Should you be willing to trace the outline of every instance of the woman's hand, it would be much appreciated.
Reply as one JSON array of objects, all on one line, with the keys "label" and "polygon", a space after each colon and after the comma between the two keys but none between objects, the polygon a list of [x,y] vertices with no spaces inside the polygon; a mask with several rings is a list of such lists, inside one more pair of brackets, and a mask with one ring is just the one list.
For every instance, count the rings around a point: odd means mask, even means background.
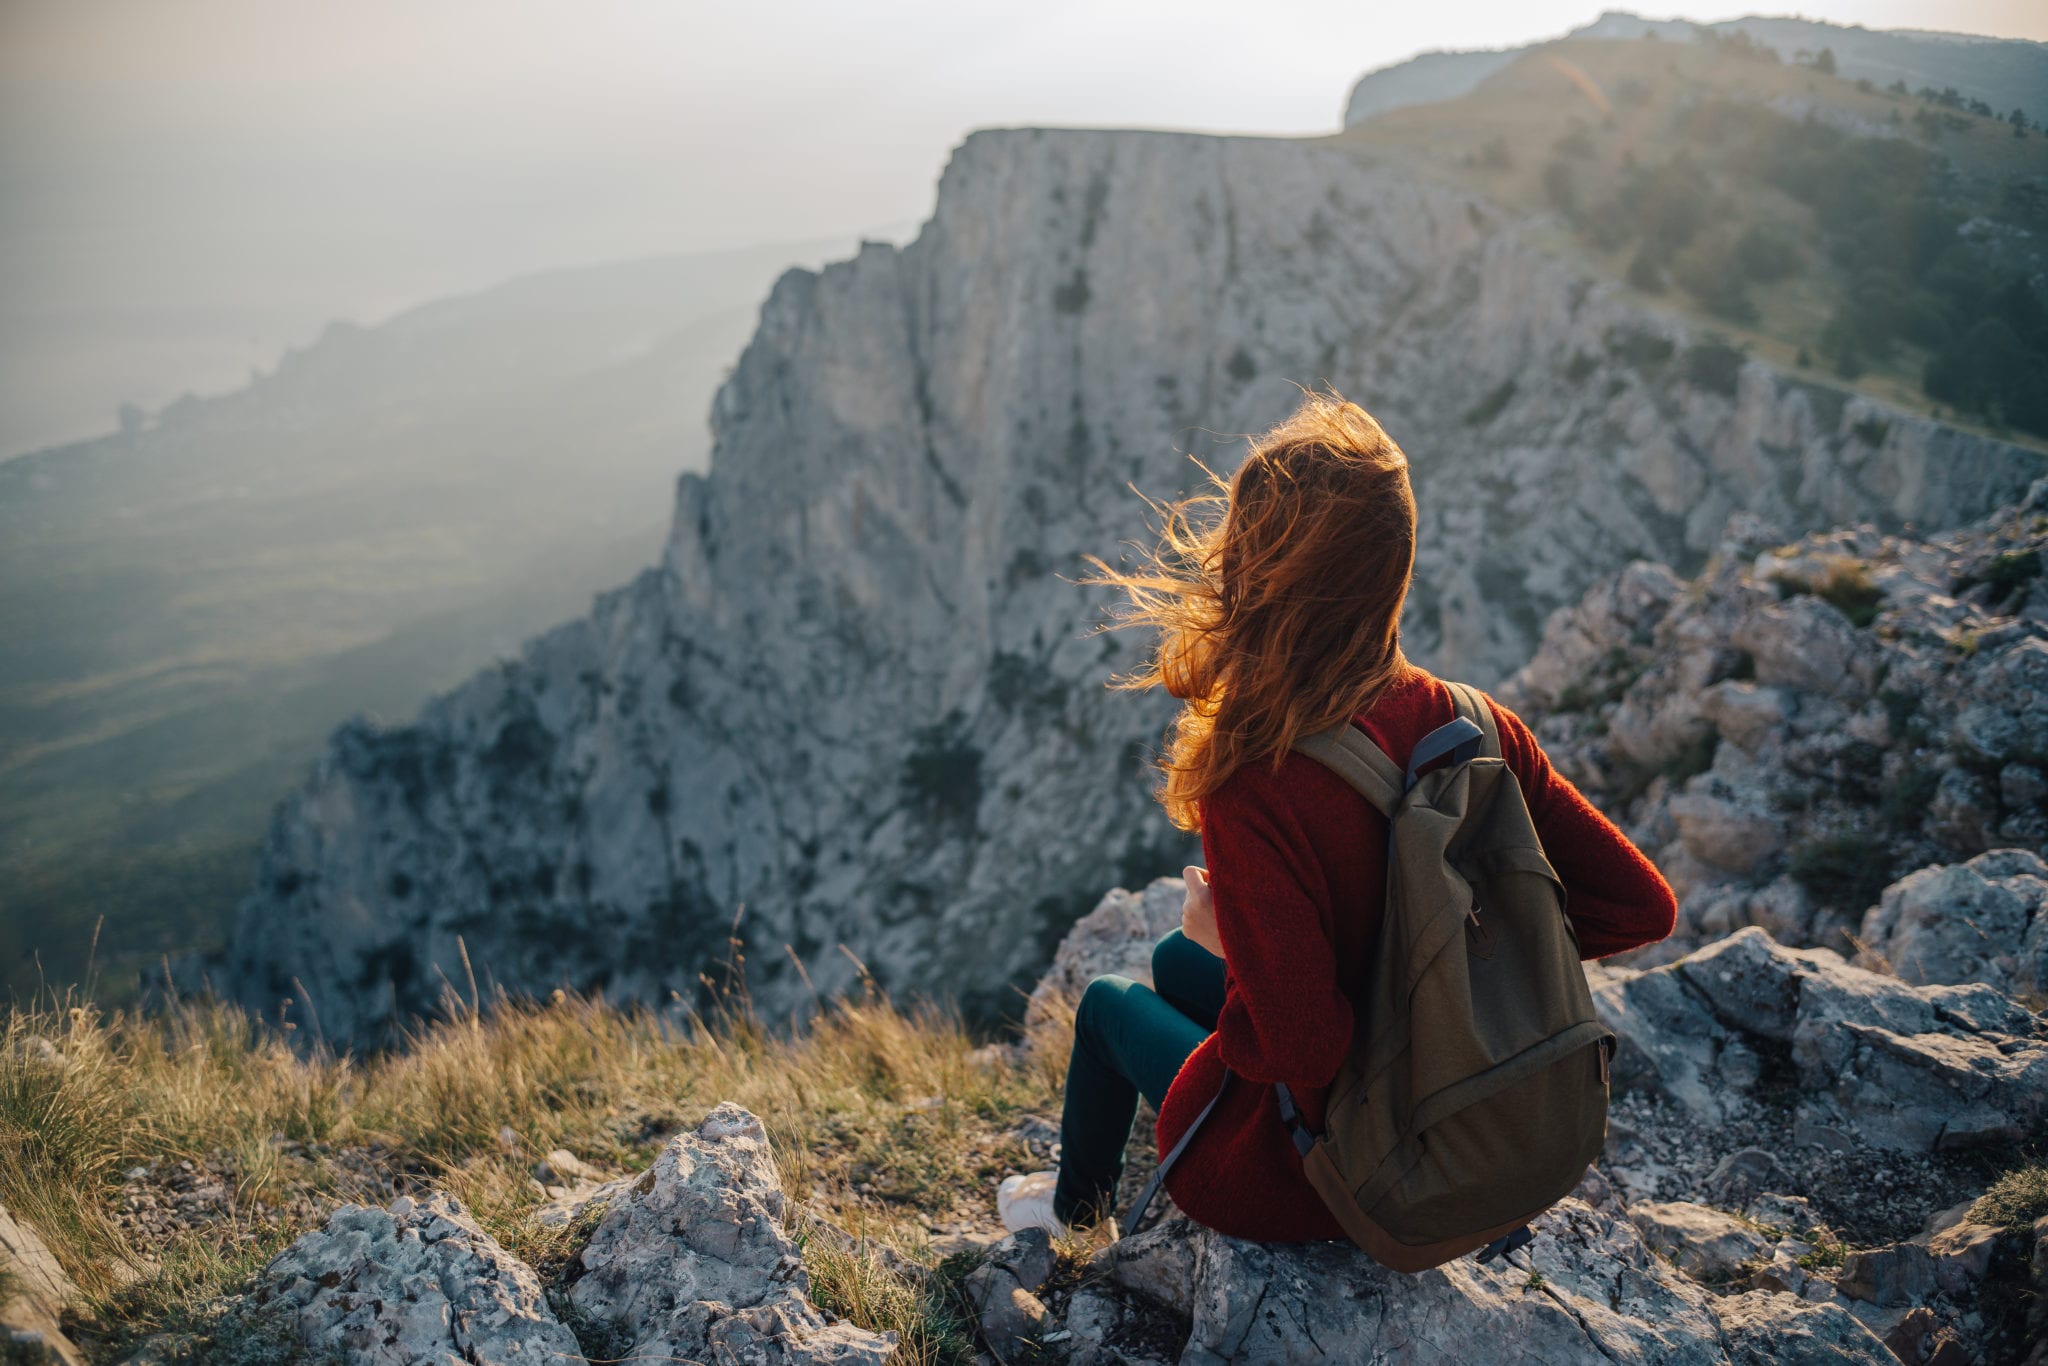
[{"label": "woman's hand", "polygon": [[1216,924],[1213,897],[1205,868],[1189,866],[1184,869],[1186,892],[1183,909],[1181,930],[1186,937],[1220,959],[1225,955]]}]

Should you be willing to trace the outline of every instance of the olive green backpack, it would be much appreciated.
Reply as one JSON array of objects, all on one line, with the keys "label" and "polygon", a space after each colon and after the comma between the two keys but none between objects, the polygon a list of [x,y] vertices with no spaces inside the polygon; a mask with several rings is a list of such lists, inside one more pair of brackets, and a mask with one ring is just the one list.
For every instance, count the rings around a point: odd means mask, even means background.
[{"label": "olive green backpack", "polygon": [[[1291,1131],[1307,1177],[1351,1240],[1386,1267],[1414,1273],[1479,1249],[1484,1261],[1528,1243],[1527,1222],[1572,1191],[1604,1145],[1612,1035],[1596,1018],[1560,881],[1545,856],[1517,778],[1503,762],[1492,713],[1484,698],[1464,685],[1449,684],[1459,716],[1418,743],[1405,774],[1362,731],[1346,723],[1296,746],[1341,776],[1389,819],[1388,884],[1374,962],[1349,1056],[1328,1091],[1323,1132],[1308,1131],[1286,1086],[1275,1084],[1281,1119]],[[1126,1226],[1134,1229],[1157,1177]],[[1162,1169],[1184,1149],[1192,1127]]]}]

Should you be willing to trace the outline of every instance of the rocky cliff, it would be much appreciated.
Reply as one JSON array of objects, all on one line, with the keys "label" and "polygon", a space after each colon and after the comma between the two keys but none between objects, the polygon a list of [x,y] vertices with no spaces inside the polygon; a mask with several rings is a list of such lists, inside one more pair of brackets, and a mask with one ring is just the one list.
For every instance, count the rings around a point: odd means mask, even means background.
[{"label": "rocky cliff", "polygon": [[1536,656],[1500,689],[1504,700],[1533,717],[1551,758],[1649,850],[1681,896],[1678,933],[1646,954],[1666,958],[1751,924],[1788,943],[1858,952],[1916,982],[1983,982],[2020,993],[2048,991],[2048,917],[2041,917],[2048,816],[2048,480],[2019,502],[1949,536],[1895,536],[1868,525],[1793,539],[1751,517],[1735,518],[1714,564],[1689,585],[1664,566],[1640,561],[1601,583],[1579,604],[1553,615]]},{"label": "rocky cliff", "polygon": [[1229,463],[1238,439],[1284,414],[1301,383],[1328,380],[1372,409],[1412,456],[1424,526],[1407,642],[1422,662],[1490,684],[1529,658],[1547,614],[1638,557],[1696,571],[1735,511],[1765,512],[1788,534],[1841,525],[1952,527],[2019,497],[2042,457],[1785,376],[1640,307],[1542,250],[1533,230],[1472,195],[1316,143],[1025,129],[973,135],[946,167],[934,216],[913,244],[781,279],[715,408],[712,472],[682,479],[663,563],[396,729],[349,725],[277,818],[218,985],[269,1013],[281,1002],[333,1041],[373,1042],[472,968],[487,990],[577,985],[645,999],[694,994],[738,916],[756,1004],[779,1012],[852,980],[855,954],[885,983],[1006,1010],[1098,888],[1170,867],[1185,849],[1149,804],[1146,766],[1167,710],[1102,687],[1141,643],[1089,632],[1105,604],[1071,583],[1082,556],[1143,534],[1143,508],[1121,485],[1168,494],[1192,477],[1182,451]]}]

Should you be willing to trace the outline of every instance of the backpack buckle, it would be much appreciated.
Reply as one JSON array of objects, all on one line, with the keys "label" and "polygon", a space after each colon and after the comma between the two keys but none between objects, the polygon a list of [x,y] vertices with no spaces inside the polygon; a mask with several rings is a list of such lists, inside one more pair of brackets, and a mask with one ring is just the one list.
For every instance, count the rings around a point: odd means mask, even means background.
[{"label": "backpack buckle", "polygon": [[1494,958],[1495,948],[1489,927],[1481,920],[1479,903],[1475,900],[1467,915],[1465,928],[1469,952],[1485,961]]}]

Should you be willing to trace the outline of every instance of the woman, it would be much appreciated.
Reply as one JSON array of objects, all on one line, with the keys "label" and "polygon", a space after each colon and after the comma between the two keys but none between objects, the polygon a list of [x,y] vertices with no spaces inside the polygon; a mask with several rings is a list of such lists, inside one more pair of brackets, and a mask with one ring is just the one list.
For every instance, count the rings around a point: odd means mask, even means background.
[{"label": "woman", "polygon": [[[1415,557],[1416,514],[1405,456],[1363,409],[1332,396],[1312,395],[1294,415],[1256,442],[1237,475],[1214,492],[1165,509],[1162,547],[1135,573],[1096,564],[1098,579],[1129,594],[1126,622],[1159,630],[1156,654],[1124,687],[1163,686],[1183,702],[1167,757],[1162,802],[1176,826],[1200,833],[1208,872],[1190,867],[1182,927],[1156,946],[1151,988],[1111,975],[1092,981],[1079,1005],[1064,1105],[1060,1170],[1008,1178],[998,1196],[1005,1225],[1055,1230],[1110,1217],[1139,1094],[1157,1107],[1159,1151],[1169,1151],[1217,1094],[1226,1068],[1254,1084],[1229,1087],[1168,1176],[1167,1191],[1185,1214],[1225,1234],[1263,1240],[1334,1239],[1344,1232],[1305,1178],[1269,1083],[1284,1082],[1319,1131],[1325,1095],[1351,1045],[1355,1007],[1368,980],[1387,872],[1385,819],[1343,779],[1292,745],[1349,717],[1402,767],[1419,739],[1456,714],[1444,684],[1403,657],[1397,628]],[[1506,766],[1516,775],[1549,859],[1566,886],[1568,913],[1586,958],[1653,943],[1672,931],[1675,898],[1655,867],[1552,766],[1522,721],[1490,698]]]}]

